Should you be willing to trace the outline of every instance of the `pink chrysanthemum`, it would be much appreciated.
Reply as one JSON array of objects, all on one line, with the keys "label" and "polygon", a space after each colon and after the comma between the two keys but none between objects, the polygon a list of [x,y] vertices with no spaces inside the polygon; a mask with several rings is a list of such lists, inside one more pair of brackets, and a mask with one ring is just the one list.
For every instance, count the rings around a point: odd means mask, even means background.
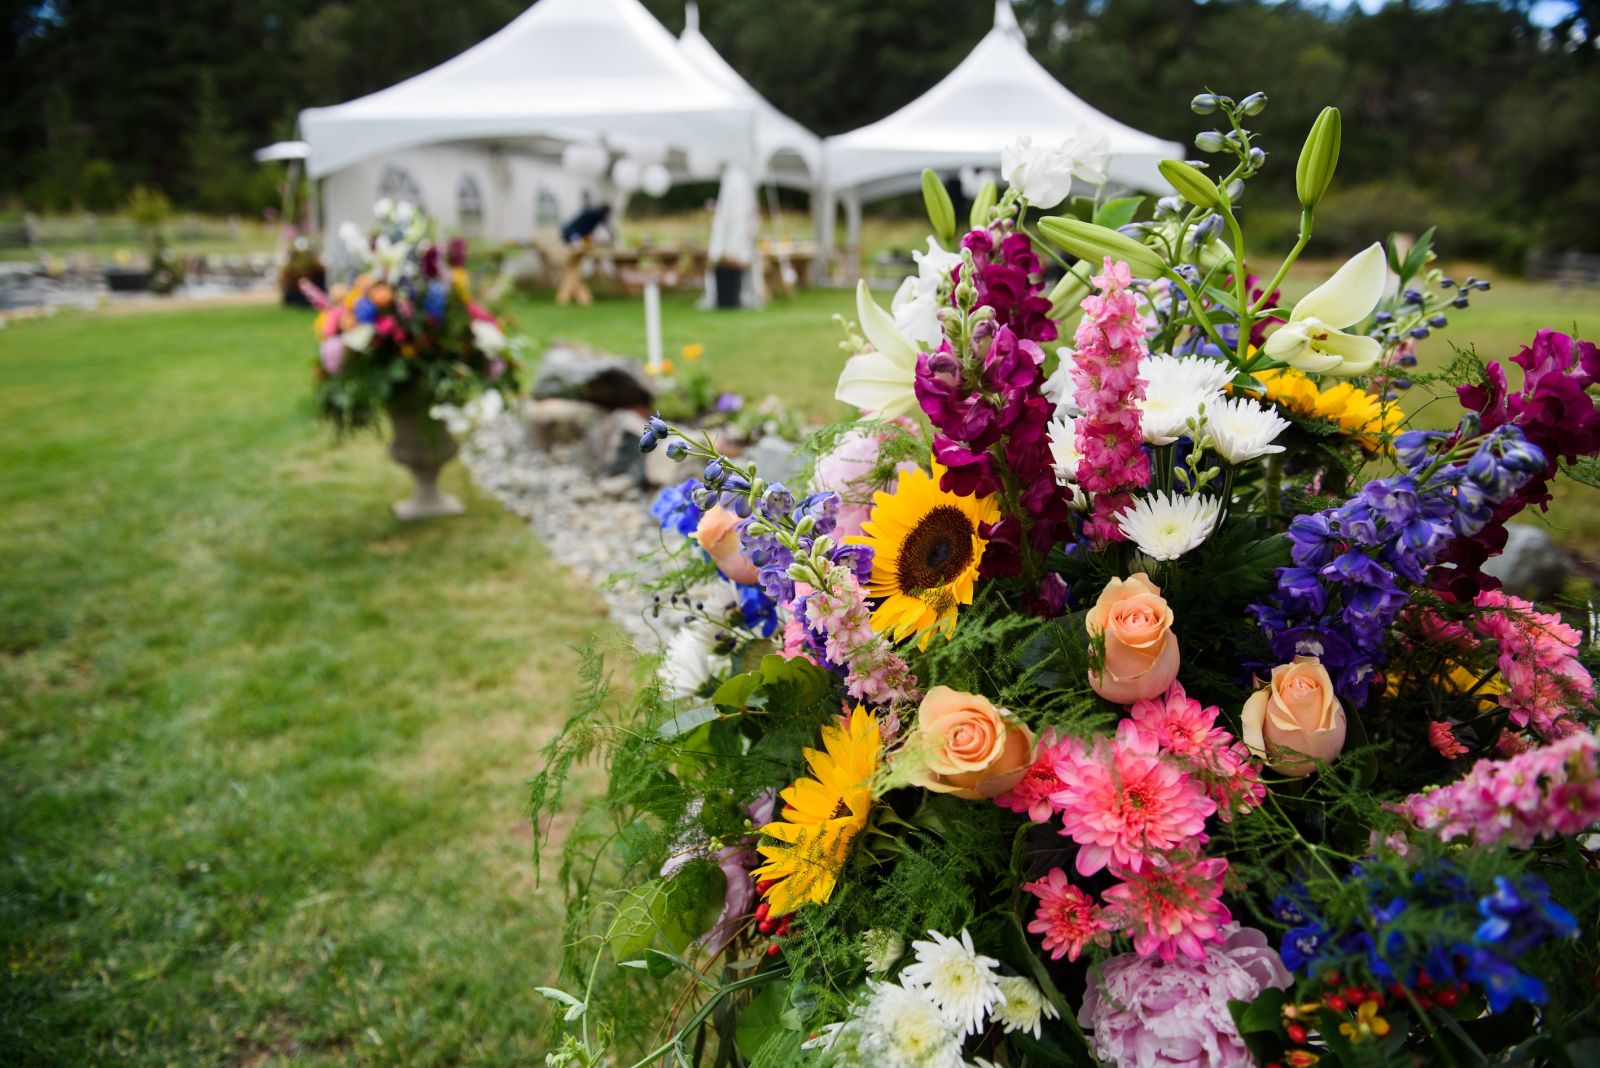
[{"label": "pink chrysanthemum", "polygon": [[1196,859],[1193,855],[1170,859],[1167,866],[1149,865],[1142,874],[1124,876],[1124,881],[1103,894],[1114,922],[1129,934],[1138,955],[1171,961],[1180,953],[1194,960],[1205,960],[1207,943],[1221,941],[1223,927],[1231,921],[1231,913],[1220,901],[1228,861],[1220,858]]},{"label": "pink chrysanthemum", "polygon": [[1206,793],[1216,805],[1219,818],[1227,822],[1259,805],[1265,796],[1265,786],[1260,782],[1258,765],[1245,746],[1224,729],[1215,725],[1221,710],[1188,697],[1181,684],[1175,681],[1164,696],[1136,702],[1118,728],[1119,739],[1144,751],[1155,751],[1169,755],[1198,780]]},{"label": "pink chrysanthemum", "polygon": [[1457,740],[1449,723],[1438,721],[1434,721],[1429,723],[1429,744],[1443,757],[1448,760],[1453,760],[1469,752],[1468,748]]},{"label": "pink chrysanthemum", "polygon": [[1042,936],[1042,946],[1056,961],[1065,955],[1069,961],[1076,961],[1088,944],[1107,945],[1112,931],[1103,910],[1090,895],[1070,882],[1066,873],[1061,868],[1053,868],[1044,878],[1024,885],[1023,889],[1039,898],[1039,905],[1027,929]]},{"label": "pink chrysanthemum", "polygon": [[1050,799],[1052,794],[1063,787],[1055,769],[1060,761],[1070,759],[1079,751],[1079,744],[1071,739],[1058,739],[1053,728],[1046,728],[1040,738],[1035,759],[1020,781],[1013,788],[996,797],[996,803],[1018,814],[1026,814],[1033,822],[1042,823],[1048,820],[1056,809]]},{"label": "pink chrysanthemum", "polygon": [[1204,841],[1205,820],[1216,811],[1216,805],[1195,779],[1153,752],[1119,738],[1115,743],[1104,744],[1057,762],[1056,770],[1063,786],[1049,798],[1060,811],[1064,834],[1080,844],[1076,868],[1084,876],[1111,865],[1118,871],[1140,872],[1153,856],[1192,840]]}]

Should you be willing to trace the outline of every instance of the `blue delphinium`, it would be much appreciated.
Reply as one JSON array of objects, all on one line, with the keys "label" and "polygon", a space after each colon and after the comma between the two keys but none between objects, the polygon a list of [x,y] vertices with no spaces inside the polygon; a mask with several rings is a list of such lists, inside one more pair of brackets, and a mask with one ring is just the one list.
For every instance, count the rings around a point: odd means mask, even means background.
[{"label": "blue delphinium", "polygon": [[762,638],[771,636],[777,628],[777,603],[757,584],[736,584],[738,603],[746,627]]},{"label": "blue delphinium", "polygon": [[1367,699],[1372,673],[1386,661],[1385,640],[1392,624],[1411,597],[1400,583],[1420,584],[1452,538],[1474,534],[1492,519],[1493,508],[1544,466],[1544,455],[1513,426],[1503,426],[1473,442],[1477,424],[1469,419],[1456,431],[1454,451],[1438,455],[1448,436],[1438,432],[1409,432],[1396,439],[1397,456],[1408,472],[1391,478],[1372,480],[1343,505],[1293,519],[1288,530],[1292,564],[1279,570],[1275,595],[1249,608],[1268,640],[1277,663],[1304,654],[1318,655],[1332,676],[1339,695],[1359,708]]},{"label": "blue delphinium", "polygon": [[651,506],[651,515],[659,522],[663,529],[685,536],[693,536],[704,513],[694,502],[693,491],[701,485],[699,479],[691,478],[679,484],[662,489]]}]

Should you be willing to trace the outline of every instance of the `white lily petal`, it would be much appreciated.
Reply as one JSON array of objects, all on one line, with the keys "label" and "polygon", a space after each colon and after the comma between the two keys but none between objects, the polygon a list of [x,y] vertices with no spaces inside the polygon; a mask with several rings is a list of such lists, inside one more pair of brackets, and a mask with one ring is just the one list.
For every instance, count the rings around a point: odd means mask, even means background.
[{"label": "white lily petal", "polygon": [[1301,299],[1293,309],[1292,320],[1315,318],[1336,329],[1342,329],[1358,322],[1370,314],[1381,298],[1387,282],[1387,260],[1381,245],[1374,243],[1341,266],[1328,280]]},{"label": "white lily petal", "polygon": [[864,279],[858,282],[857,295],[857,311],[859,323],[863,333],[876,350],[895,363],[904,366],[909,373],[914,373],[917,353],[912,343],[896,329],[893,317],[878,305],[871,295]]},{"label": "white lily petal", "polygon": [[1262,347],[1265,354],[1273,359],[1288,363],[1309,341],[1307,330],[1303,323],[1289,322],[1281,325],[1266,338]]},{"label": "white lily petal", "polygon": [[1338,360],[1337,365],[1322,369],[1322,373],[1349,376],[1365,374],[1375,366],[1381,355],[1382,347],[1376,339],[1367,336],[1333,331],[1327,337],[1320,339],[1313,344],[1314,349]]},{"label": "white lily petal", "polygon": [[914,389],[915,366],[908,368],[890,358],[885,353],[875,351],[854,356],[846,363],[836,386],[836,399],[886,419],[915,413],[918,407]]}]

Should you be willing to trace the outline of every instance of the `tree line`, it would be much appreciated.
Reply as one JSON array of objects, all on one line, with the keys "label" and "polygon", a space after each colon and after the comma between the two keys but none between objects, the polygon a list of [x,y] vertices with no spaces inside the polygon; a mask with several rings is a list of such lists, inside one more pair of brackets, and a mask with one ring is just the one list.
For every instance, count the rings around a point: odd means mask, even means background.
[{"label": "tree line", "polygon": [[[1291,162],[1310,119],[1325,102],[1346,113],[1338,209],[1324,214],[1362,233],[1438,219],[1448,248],[1509,259],[1536,242],[1600,249],[1600,0],[1575,0],[1553,26],[1535,23],[1530,0],[1445,0],[1439,3],[1392,2],[1374,11],[1242,0],[1015,0],[1032,53],[1076,94],[1120,121],[1186,143],[1206,125],[1186,104],[1202,88],[1237,95],[1263,89],[1272,102],[1256,123],[1282,163],[1260,188],[1259,215],[1282,214],[1288,228]],[[252,211],[272,203],[275,173],[250,163],[251,148],[292,134],[299,109],[354,98],[433,66],[502,27],[526,8],[525,0],[106,0],[0,0],[0,152],[0,199],[36,209],[111,209],[138,183],[161,189],[182,205],[205,211]],[[701,30],[771,102],[820,134],[841,132],[883,116],[917,96],[949,71],[992,24],[992,5],[981,0],[701,0]],[[684,25],[681,0],[644,0],[674,33]],[[1337,245],[1348,236],[1331,226],[1323,239]]]}]

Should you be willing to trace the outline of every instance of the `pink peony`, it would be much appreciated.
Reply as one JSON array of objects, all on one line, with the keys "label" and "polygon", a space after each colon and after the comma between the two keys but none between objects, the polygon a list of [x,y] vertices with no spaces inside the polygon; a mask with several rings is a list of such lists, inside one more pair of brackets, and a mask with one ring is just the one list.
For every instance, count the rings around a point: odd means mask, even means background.
[{"label": "pink peony", "polygon": [[1170,960],[1181,954],[1200,961],[1206,954],[1205,943],[1221,940],[1223,927],[1232,919],[1229,911],[1220,899],[1229,862],[1220,858],[1200,859],[1194,854],[1170,860],[1167,866],[1148,865],[1143,873],[1124,875],[1124,882],[1107,890],[1103,896],[1116,925],[1131,936],[1136,954]]},{"label": "pink peony", "polygon": [[1198,960],[1161,961],[1127,953],[1106,962],[1092,978],[1077,1019],[1092,1035],[1093,1051],[1101,1062],[1121,1068],[1162,1068],[1203,1065],[1213,1068],[1248,1068],[1256,1063],[1239,1034],[1227,1007],[1230,1000],[1251,1001],[1268,988],[1288,989],[1292,978],[1262,932],[1229,924],[1222,932],[1222,939]]},{"label": "pink peony", "polygon": [[1192,840],[1204,841],[1205,820],[1216,811],[1216,805],[1190,776],[1155,753],[1120,739],[1057,761],[1057,774],[1063,786],[1049,798],[1060,811],[1064,834],[1080,844],[1076,865],[1079,874],[1090,875],[1110,865],[1117,871],[1139,873],[1153,857]]},{"label": "pink peony", "polygon": [[1023,890],[1040,898],[1034,919],[1028,924],[1028,931],[1042,936],[1042,945],[1055,961],[1065,955],[1069,961],[1076,961],[1086,946],[1092,943],[1103,946],[1109,943],[1112,927],[1107,921],[1103,909],[1082,889],[1071,884],[1065,871],[1054,867],[1044,878],[1024,885]]}]

